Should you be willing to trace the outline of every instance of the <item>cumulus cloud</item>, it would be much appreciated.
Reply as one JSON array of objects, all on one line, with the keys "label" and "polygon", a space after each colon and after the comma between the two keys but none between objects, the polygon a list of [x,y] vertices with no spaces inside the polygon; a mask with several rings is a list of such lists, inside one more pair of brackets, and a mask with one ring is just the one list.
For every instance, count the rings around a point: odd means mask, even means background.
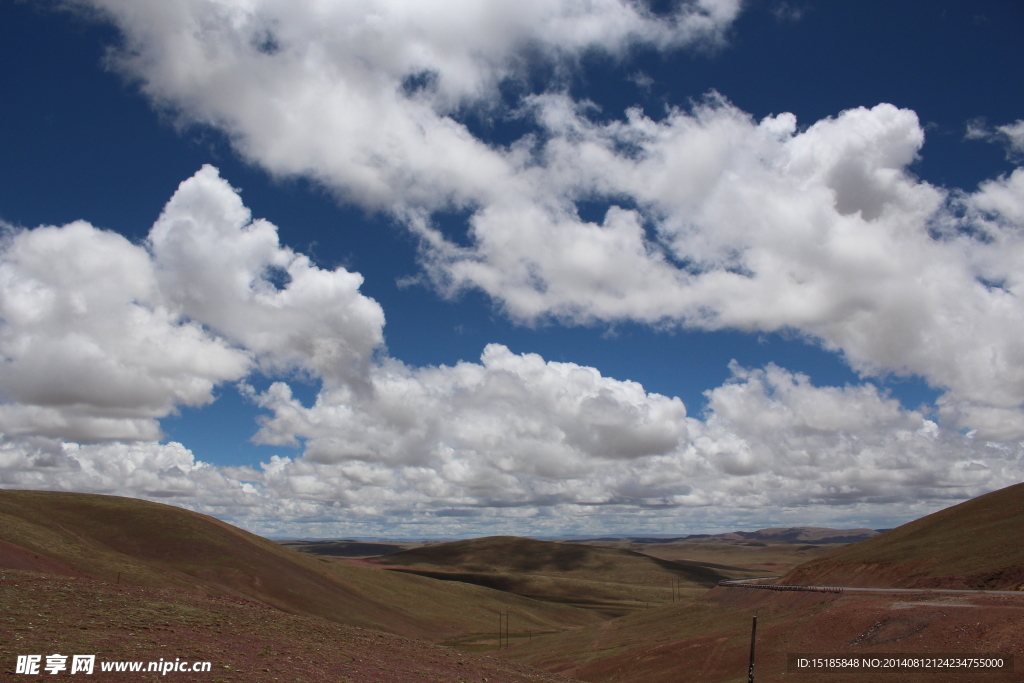
[{"label": "cumulus cloud", "polygon": [[[710,329],[797,330],[843,353],[853,367],[864,374],[916,374],[949,393],[946,400],[1019,412],[1024,396],[1021,356],[1024,314],[1013,257],[1022,246],[1019,174],[983,184],[976,193],[957,196],[918,180],[906,170],[924,141],[915,113],[888,105],[850,110],[798,132],[795,117],[786,114],[755,121],[719,97],[656,122],[634,109],[625,122],[592,123],[564,96],[537,97],[540,118],[554,134],[541,153],[542,165],[522,171],[521,196],[485,207],[472,217],[472,246],[453,245],[429,229],[428,266],[438,282],[453,289],[479,287],[501,302],[512,317],[527,321],[550,315],[571,322],[633,320]],[[629,196],[639,209],[611,205],[602,223],[588,223],[577,217],[577,200]],[[1024,433],[1009,427],[993,430],[987,421],[974,425],[965,411],[964,423],[1000,438],[1020,438]]]},{"label": "cumulus cloud", "polygon": [[[848,110],[799,130],[794,115],[783,113],[757,121],[715,93],[687,109],[671,108],[658,117],[633,108],[621,119],[608,112],[595,121],[593,104],[571,100],[559,80],[590,50],[624,59],[636,45],[663,50],[722,43],[741,6],[733,0],[684,1],[670,14],[655,15],[642,4],[620,0],[507,3],[448,0],[442,3],[344,2],[78,0],[103,11],[124,33],[125,43],[111,60],[156,102],[184,120],[225,130],[241,154],[275,174],[313,177],[348,200],[396,215],[423,240],[423,264],[438,289],[452,296],[469,287],[485,291],[516,321],[555,319],[572,325],[627,320],[704,329],[794,330],[840,353],[862,374],[915,374],[946,393],[944,415],[991,438],[1024,437],[1024,366],[1021,357],[1024,309],[1006,253],[1018,253],[1022,234],[1016,173],[965,195],[922,182],[910,171],[925,138],[915,112],[885,104]],[[516,115],[533,132],[507,146],[473,136],[466,120]],[[451,209],[468,213],[465,240],[449,241],[432,223]],[[537,59],[551,67],[555,79],[532,90],[524,75]],[[990,132],[1018,150],[1023,125],[1018,121]],[[581,220],[580,202],[609,204],[603,221]],[[522,97],[507,102],[499,86],[514,80]],[[982,237],[998,225],[998,239]]]},{"label": "cumulus cloud", "polygon": [[254,221],[235,190],[219,177],[217,170],[207,165],[178,189],[151,230],[148,239],[160,288],[180,313],[211,328],[253,354],[267,371],[303,370],[330,383],[359,380],[365,373],[372,353],[383,341],[384,316],[380,305],[359,293],[363,277],[340,268],[328,272],[313,265],[309,258],[279,244],[276,227],[264,220]]},{"label": "cumulus cloud", "polygon": [[135,0],[77,0],[73,3],[98,8],[118,24],[126,37],[126,47],[113,58],[119,69],[137,80],[154,100],[178,113],[184,121],[215,125],[226,131],[243,154],[276,174],[308,174],[360,203],[381,208],[400,201],[420,207],[484,201],[509,172],[503,153],[474,138],[452,115],[463,110],[493,111],[502,81],[526,78],[533,58],[563,68],[591,50],[621,57],[638,44],[666,50],[686,44],[717,44],[739,11],[739,0],[701,0],[680,3],[670,15],[655,15],[642,4],[623,0],[532,0],[511,4],[500,0],[411,3],[400,0],[345,1],[185,0],[142,2]]},{"label": "cumulus cloud", "polygon": [[475,490],[478,497],[505,501],[555,500],[576,495],[565,489],[565,482],[590,480],[597,464],[677,452],[687,439],[686,411],[680,399],[646,393],[640,384],[603,377],[596,369],[568,363],[546,362],[535,354],[514,355],[502,345],[488,345],[479,362],[414,369],[392,360],[374,369],[373,391],[361,397],[346,388],[321,392],[314,406],[306,408],[292,397],[286,385],[278,383],[256,399],[271,412],[256,437],[259,442],[278,444],[304,439],[306,464],[322,473],[312,481],[322,496],[335,496],[352,486],[337,483],[338,476],[351,471],[357,482],[370,483],[380,476],[390,483],[392,467],[413,470],[433,495],[461,499]]},{"label": "cumulus cloud", "polygon": [[[680,401],[645,392],[639,384],[603,377],[593,368],[552,362],[491,345],[478,363],[415,370],[390,361],[374,372],[374,393],[357,396],[326,390],[309,409],[294,401],[283,383],[255,397],[270,413],[260,434],[265,441],[300,437],[308,442],[302,457],[273,457],[258,468],[216,467],[200,462],[181,444],[125,443],[81,445],[27,437],[0,442],[0,485],[123,494],[165,500],[224,517],[262,533],[291,535],[390,534],[430,535],[487,533],[499,529],[538,534],[632,531],[679,534],[696,528],[725,530],[737,525],[857,523],[875,526],[910,519],[949,503],[1019,481],[1024,447],[985,441],[947,429],[868,386],[816,387],[806,377],[772,365],[757,370],[733,366],[733,379],[708,393],[708,409],[701,419],[687,417]],[[884,503],[885,515],[870,511]]]},{"label": "cumulus cloud", "polygon": [[[275,227],[263,221],[252,222],[235,191],[208,166],[180,186],[154,227],[145,246],[80,221],[64,226],[9,231],[0,248],[0,431],[9,436],[43,436],[83,441],[160,439],[159,421],[182,405],[199,406],[212,402],[214,386],[246,377],[256,364],[270,371],[308,371],[329,382],[356,381],[364,375],[371,353],[382,341],[383,313],[377,303],[357,292],[363,278],[342,268],[325,272],[278,243]],[[281,288],[273,284],[275,268],[289,277]]]},{"label": "cumulus cloud", "polygon": [[0,349],[4,361],[0,369],[0,387],[5,401],[0,406],[0,430],[8,434],[33,434],[84,440],[107,439],[158,439],[158,418],[169,414],[176,405],[202,405],[212,400],[211,391],[217,383],[245,376],[249,363],[245,354],[175,313],[159,289],[151,258],[145,249],[114,233],[99,230],[81,221],[62,227],[45,227],[17,232],[6,237],[0,256]]},{"label": "cumulus cloud", "polygon": [[708,393],[707,416],[693,442],[696,449],[718,464],[722,472],[740,476],[727,481],[726,487],[748,487],[761,504],[789,505],[838,504],[854,501],[891,502],[945,497],[951,490],[978,491],[1015,482],[1020,475],[1021,444],[1006,447],[944,428],[917,411],[904,410],[896,400],[881,394],[873,384],[838,387],[814,387],[808,377],[771,365],[755,371],[732,365],[733,379]]},{"label": "cumulus cloud", "polygon": [[[828,507],[860,511],[883,501],[910,518],[935,506],[1011,483],[1021,477],[1021,445],[986,442],[980,429],[966,435],[909,410],[869,385],[815,388],[807,377],[778,368],[748,369],[733,365],[733,379],[709,392],[707,413],[690,417],[680,399],[651,393],[635,382],[605,377],[596,368],[550,361],[492,343],[478,361],[415,369],[381,353],[383,314],[376,303],[357,292],[362,278],[343,269],[324,271],[278,242],[275,226],[250,216],[237,194],[210,166],[181,184],[142,246],[82,223],[10,232],[0,256],[4,374],[0,375],[0,486],[127,494],[165,500],[215,514],[267,534],[482,533],[499,528],[534,533],[619,529],[625,511],[632,529],[659,532],[678,524],[737,524],[748,510],[803,510],[801,520],[779,512],[779,523],[823,523],[839,516]],[[323,380],[316,401],[308,407],[294,398],[286,380],[260,392],[243,383],[243,390],[263,411],[255,441],[302,448],[297,457],[274,456],[257,467],[218,467],[198,461],[182,443],[159,444],[159,421],[177,406],[210,402],[213,386],[258,372],[284,376],[297,372]],[[990,204],[1015,195],[1015,179],[1001,180],[963,209],[992,217]],[[974,411],[970,419],[1005,431],[1008,418],[985,406],[950,404],[943,410]],[[997,240],[1006,226],[992,218],[986,228]]]},{"label": "cumulus cloud", "polygon": [[241,503],[255,489],[226,476],[215,467],[196,461],[192,453],[179,443],[122,442],[84,445],[36,437],[0,441],[0,484],[6,488],[44,489],[125,495],[155,499],[193,499],[209,506]]},{"label": "cumulus cloud", "polygon": [[622,506],[683,508],[716,505],[731,507],[832,505],[859,502],[904,502],[946,498],[1011,483],[1020,476],[1021,446],[1004,447],[945,429],[916,411],[908,411],[869,384],[843,387],[814,387],[808,378],[771,365],[756,371],[733,366],[733,379],[708,393],[708,409],[702,419],[688,418],[679,399],[646,393],[639,384],[602,377],[595,369],[546,361],[533,354],[516,355],[500,345],[490,345],[478,363],[461,363],[452,367],[410,369],[395,362],[382,366],[374,378],[374,396],[360,399],[346,392],[323,392],[309,409],[293,399],[285,385],[277,384],[256,399],[270,412],[257,438],[270,444],[305,439],[305,454],[300,460],[278,459],[264,465],[263,482],[283,494],[378,508],[382,505],[499,507]]},{"label": "cumulus cloud", "polygon": [[[687,518],[689,509],[736,517],[744,510],[822,509],[888,503],[921,512],[920,501],[956,500],[1019,480],[1024,418],[1024,310],[1020,304],[1024,182],[1021,168],[964,193],[933,187],[911,173],[925,138],[915,112],[885,104],[842,112],[800,129],[791,113],[755,120],[719,95],[657,115],[631,108],[622,119],[565,95],[562,78],[591,50],[624,60],[635,46],[665,50],[721,44],[741,5],[737,0],[686,1],[664,15],[627,0],[428,3],[248,0],[67,0],[99,9],[125,36],[109,61],[180,122],[218,127],[247,159],[278,175],[304,175],[369,209],[388,211],[421,238],[423,267],[440,292],[483,289],[515,320],[583,324],[629,320],[702,329],[793,330],[842,354],[861,374],[916,374],[946,392],[937,406],[941,421],[904,409],[872,386],[820,387],[781,368],[735,369],[731,381],[709,392],[707,414],[689,417],[681,402],[587,368],[489,345],[478,363],[415,369],[382,355],[384,312],[359,292],[362,277],[341,268],[326,272],[280,243],[274,226],[253,217],[212,167],[183,183],[141,246],[84,223],[11,231],[0,246],[0,429],[3,485],[162,496],[272,532],[275,524],[336,525],[358,519],[365,530],[415,511],[427,529],[457,529],[452,518],[554,532],[603,524],[626,509],[636,530]],[[285,380],[249,396],[266,411],[256,437],[260,443],[301,446],[301,456],[272,458],[257,469],[211,467],[178,444],[159,444],[159,420],[180,406],[208,404],[218,383],[246,379],[254,370],[286,377],[295,371],[323,381],[311,408],[295,400]],[[505,146],[474,137],[466,121],[513,116],[533,132]],[[449,241],[433,222],[451,209],[467,216],[465,240]],[[556,76],[531,93],[528,74],[539,59]],[[995,129],[1011,151],[1020,148],[1019,122]],[[609,205],[598,223],[580,218],[582,202]]]}]

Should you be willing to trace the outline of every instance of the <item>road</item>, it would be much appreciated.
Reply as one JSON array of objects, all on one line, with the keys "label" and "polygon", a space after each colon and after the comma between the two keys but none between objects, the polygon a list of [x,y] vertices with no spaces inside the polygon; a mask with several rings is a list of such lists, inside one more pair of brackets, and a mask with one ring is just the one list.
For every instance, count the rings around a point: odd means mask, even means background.
[{"label": "road", "polygon": [[761,584],[752,582],[774,579],[780,577],[762,577],[760,578],[725,580],[720,581],[718,585],[724,587],[758,589],[780,591],[797,591],[831,593],[845,593],[849,592],[870,593],[888,593],[915,594],[926,593],[970,595],[996,595],[1024,597],[1024,592],[1018,591],[955,589],[909,588],[875,588],[824,586],[812,586]]}]

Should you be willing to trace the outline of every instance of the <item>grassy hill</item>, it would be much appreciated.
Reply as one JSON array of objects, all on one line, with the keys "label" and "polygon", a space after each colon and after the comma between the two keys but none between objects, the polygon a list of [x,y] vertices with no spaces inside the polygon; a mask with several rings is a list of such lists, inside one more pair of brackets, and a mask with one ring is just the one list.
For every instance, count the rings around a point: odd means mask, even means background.
[{"label": "grassy hill", "polygon": [[679,563],[663,560],[632,551],[504,536],[496,536],[432,545],[398,552],[377,560],[379,566],[429,577],[480,585],[542,600],[565,603],[599,610],[612,617],[651,604],[670,602],[673,597],[673,585],[679,586],[683,595],[701,594],[724,577],[714,566],[695,562]]},{"label": "grassy hill", "polygon": [[[680,680],[704,683],[746,683],[752,616],[757,611],[756,681],[813,681],[819,683],[938,681],[945,683],[1020,683],[1019,663],[1024,655],[1024,594],[1019,598],[986,595],[976,599],[961,596],[924,598],[919,594],[828,594],[805,592],[778,592],[718,587],[696,600],[667,604],[592,626],[529,640],[513,632],[512,647],[495,654],[500,657],[595,683],[673,683]],[[839,656],[870,654],[875,657],[896,652],[941,654],[954,652],[1015,654],[1017,672],[985,673],[967,670],[926,673],[852,671],[787,673],[787,653],[829,653]]]},{"label": "grassy hill", "polygon": [[[957,505],[805,563],[788,572],[778,583],[890,587],[956,587],[1021,590],[1021,596],[896,594],[773,592],[719,586],[698,599],[665,605],[592,626],[517,644],[500,656],[594,682],[647,683],[651,681],[698,680],[710,683],[745,682],[752,614],[758,610],[758,680],[786,680],[786,655],[793,652],[825,652],[838,654],[992,652],[1024,654],[1024,643],[1019,636],[1024,625],[1024,547],[1020,541],[1024,520],[1024,485],[1016,485]],[[862,680],[856,674],[846,672],[804,674],[818,681]],[[975,671],[945,673],[943,681],[977,681]],[[869,680],[908,681],[906,673],[873,673]],[[1019,674],[985,674],[994,681],[1018,681]]]},{"label": "grassy hill", "polygon": [[979,497],[929,515],[867,540],[844,548],[796,567],[780,581],[787,583],[898,587],[935,587],[1018,590],[1024,587],[1024,545],[1021,541],[1024,524],[1024,484],[1018,484]]},{"label": "grassy hill", "polygon": [[[727,534],[694,536],[680,539],[618,539],[598,540],[589,543],[602,547],[630,550],[677,563],[694,562],[715,569],[729,578],[751,577],[761,575],[779,575],[800,564],[829,553],[850,543],[862,540],[878,533],[863,534],[837,530],[818,530],[802,527],[795,533],[770,534],[765,532],[789,532],[794,530],[764,530],[757,532],[740,532]],[[834,532],[814,534],[814,530]]]},{"label": "grassy hill", "polygon": [[[16,656],[28,653],[88,653],[97,655],[95,671],[84,680],[101,683],[133,683],[137,681],[207,681],[211,683],[278,683],[283,681],[307,683],[458,683],[466,681],[488,681],[492,683],[569,683],[569,679],[487,657],[480,657],[427,642],[335,623],[323,619],[285,613],[249,599],[206,596],[193,591],[147,588],[37,572],[0,569],[0,657],[7,682],[26,683],[47,680],[49,676],[14,674]],[[122,661],[152,662],[158,660],[212,663],[210,673],[171,672],[166,678],[158,673],[101,672],[103,662]]]},{"label": "grassy hill", "polygon": [[513,611],[521,622],[541,631],[556,631],[597,620],[596,614],[469,585],[437,581],[338,562],[299,553],[210,517],[168,505],[121,497],[74,493],[0,490],[0,567],[34,569],[140,587],[181,589],[212,595],[244,597],[293,613],[321,617],[340,623],[438,641],[470,633],[492,631],[499,612]]},{"label": "grassy hill", "polygon": [[281,545],[307,554],[330,557],[349,557],[354,558],[377,557],[401,551],[409,546],[395,543],[381,543],[350,541],[319,541],[285,540],[277,542]]}]

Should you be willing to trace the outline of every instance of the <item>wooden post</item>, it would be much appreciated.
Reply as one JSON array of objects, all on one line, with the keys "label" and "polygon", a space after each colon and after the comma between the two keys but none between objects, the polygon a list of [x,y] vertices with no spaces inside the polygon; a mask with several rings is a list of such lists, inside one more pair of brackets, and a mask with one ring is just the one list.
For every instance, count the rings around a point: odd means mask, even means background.
[{"label": "wooden post", "polygon": [[756,609],[753,617],[751,637],[750,657],[748,673],[748,683],[754,683],[755,657],[756,630],[757,626],[757,611]]}]

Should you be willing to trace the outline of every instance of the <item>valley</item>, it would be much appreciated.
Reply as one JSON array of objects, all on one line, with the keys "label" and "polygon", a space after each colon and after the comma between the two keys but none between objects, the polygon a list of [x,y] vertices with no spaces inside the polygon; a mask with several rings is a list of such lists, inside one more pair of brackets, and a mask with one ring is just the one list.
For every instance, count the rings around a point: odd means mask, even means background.
[{"label": "valley", "polygon": [[[66,651],[124,660],[180,657],[213,662],[213,681],[469,681],[745,681],[752,614],[759,614],[757,680],[862,681],[849,673],[787,672],[788,653],[1001,653],[1024,658],[1024,592],[1024,552],[1015,540],[1024,521],[1024,487],[1018,485],[957,505],[893,530],[796,528],[663,538],[608,538],[555,541],[499,536],[448,542],[270,541],[204,515],[167,505],[112,496],[0,490],[0,601],[6,623],[0,638],[0,655],[9,671],[18,653]],[[895,594],[780,592],[719,585],[736,577],[781,584],[908,588],[915,592]],[[1000,589],[1009,595],[928,593],[935,588]],[[952,672],[945,681],[977,680],[972,673]],[[875,674],[870,680],[905,680],[903,674]],[[1000,673],[987,673],[985,681],[1019,680]],[[12,673],[10,680],[35,680]]]}]

